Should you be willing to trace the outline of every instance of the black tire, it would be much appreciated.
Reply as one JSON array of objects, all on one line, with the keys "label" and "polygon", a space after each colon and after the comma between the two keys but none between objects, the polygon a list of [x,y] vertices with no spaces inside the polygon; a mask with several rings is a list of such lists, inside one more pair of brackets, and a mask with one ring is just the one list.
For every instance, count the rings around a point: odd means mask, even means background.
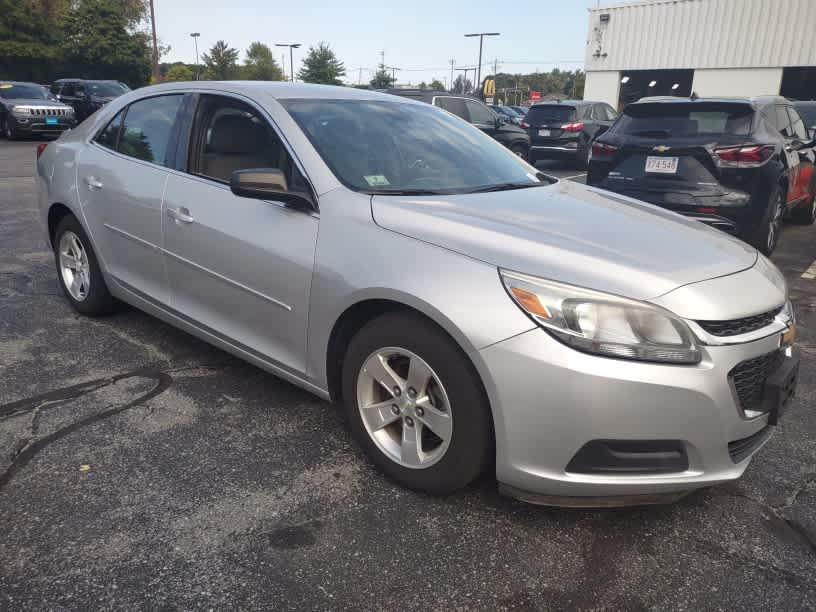
[{"label": "black tire", "polygon": [[12,141],[17,140],[19,136],[17,132],[8,124],[8,120],[6,118],[3,122],[3,134],[7,140]]},{"label": "black tire", "polygon": [[587,170],[589,165],[589,160],[591,149],[591,142],[587,142],[585,147],[583,149],[579,149],[577,156],[577,168]]},{"label": "black tire", "polygon": [[[115,312],[118,303],[109,292],[101,272],[91,243],[78,220],[72,215],[67,215],[59,223],[55,231],[53,245],[58,281],[62,290],[72,307],[81,314],[92,317],[103,316]],[[60,243],[66,232],[72,232],[79,240],[87,258],[90,279],[88,291],[83,300],[77,299],[72,295],[65,283],[61,268],[60,253]]]},{"label": "black tire", "polygon": [[522,159],[528,162],[529,156],[529,147],[528,147],[522,143],[515,143],[510,147],[510,151]]},{"label": "black tire", "polygon": [[791,219],[794,223],[802,225],[813,225],[816,221],[816,193],[810,200],[809,206],[802,206],[793,210],[791,214]]},{"label": "black tire", "polygon": [[785,211],[785,193],[781,186],[777,185],[771,192],[759,223],[756,227],[747,229],[745,236],[746,241],[764,254],[770,256],[777,246],[782,229],[782,221]]},{"label": "black tire", "polygon": [[[349,344],[343,364],[342,381],[343,404],[351,432],[372,461],[386,475],[405,487],[436,495],[448,494],[469,484],[481,474],[493,458],[493,433],[491,412],[480,379],[464,353],[449,337],[431,323],[416,314],[399,312],[385,314],[369,322],[354,337]],[[358,408],[357,393],[358,376],[369,355],[386,347],[398,347],[412,352],[426,362],[433,370],[447,393],[452,419],[452,431],[449,445],[437,462],[428,467],[419,469],[404,467],[380,450],[366,429]]]}]

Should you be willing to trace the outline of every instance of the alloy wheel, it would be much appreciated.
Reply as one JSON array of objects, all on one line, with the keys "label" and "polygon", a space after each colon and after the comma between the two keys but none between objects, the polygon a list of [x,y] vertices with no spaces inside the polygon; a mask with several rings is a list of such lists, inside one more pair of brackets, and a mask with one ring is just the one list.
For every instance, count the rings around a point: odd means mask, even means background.
[{"label": "alloy wheel", "polygon": [[407,349],[395,347],[386,347],[373,352],[365,361],[357,377],[357,404],[364,427],[374,443],[389,459],[404,467],[415,469],[427,468],[438,462],[445,454],[452,440],[453,422],[448,396],[437,374],[422,358]]},{"label": "alloy wheel", "polygon": [[86,249],[77,235],[70,231],[65,231],[60,238],[59,247],[59,261],[60,271],[64,285],[73,299],[81,302],[87,297],[90,289],[90,265]]}]

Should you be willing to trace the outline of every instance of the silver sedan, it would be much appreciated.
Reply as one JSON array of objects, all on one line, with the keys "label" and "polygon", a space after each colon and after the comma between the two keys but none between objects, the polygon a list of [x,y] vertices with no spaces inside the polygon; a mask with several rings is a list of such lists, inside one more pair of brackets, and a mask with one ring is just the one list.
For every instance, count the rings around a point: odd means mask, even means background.
[{"label": "silver sedan", "polygon": [[452,492],[490,470],[505,493],[531,502],[581,506],[665,502],[693,489],[738,478],[766,439],[794,393],[799,359],[785,281],[775,267],[754,249],[705,226],[641,202],[544,175],[465,122],[431,105],[368,91],[284,83],[195,83],[152,86],[119,97],[76,128],[38,151],[37,172],[42,225],[55,254],[58,279],[70,304],[81,314],[103,316],[125,301],[341,406],[356,440],[381,470],[404,486],[437,494]]}]

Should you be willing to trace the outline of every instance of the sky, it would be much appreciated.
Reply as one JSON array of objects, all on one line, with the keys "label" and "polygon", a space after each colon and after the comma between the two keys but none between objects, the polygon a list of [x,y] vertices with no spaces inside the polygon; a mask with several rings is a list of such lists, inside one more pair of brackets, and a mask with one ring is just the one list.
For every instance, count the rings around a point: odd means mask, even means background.
[{"label": "sky", "polygon": [[[478,60],[479,38],[465,38],[464,34],[474,32],[500,32],[498,37],[485,37],[482,74],[493,72],[485,65],[498,59],[500,72],[523,73],[541,70],[582,68],[587,38],[588,8],[596,6],[598,0],[473,0],[469,2],[410,0],[397,2],[365,0],[231,0],[155,0],[158,39],[172,49],[161,61],[195,62],[194,40],[188,34],[200,31],[199,53],[203,53],[220,38],[241,51],[241,59],[250,43],[256,40],[272,46],[276,43],[300,43],[304,46],[295,50],[294,62],[296,73],[309,47],[321,41],[328,42],[347,69],[346,82],[368,82],[381,59],[380,52],[385,51],[385,64],[403,69],[396,72],[398,84],[415,84],[437,78],[443,82],[450,79],[449,59],[454,59],[458,67],[475,66]],[[287,75],[289,71],[288,48],[274,48],[277,60],[285,53]]]}]

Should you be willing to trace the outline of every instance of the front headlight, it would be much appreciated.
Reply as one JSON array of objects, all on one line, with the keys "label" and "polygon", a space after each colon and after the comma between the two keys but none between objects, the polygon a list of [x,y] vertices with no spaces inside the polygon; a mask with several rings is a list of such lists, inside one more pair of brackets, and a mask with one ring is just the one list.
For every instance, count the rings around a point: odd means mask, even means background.
[{"label": "front headlight", "polygon": [[701,361],[701,353],[688,326],[679,318],[662,308],[638,301],[502,270],[500,274],[505,287],[517,305],[537,323],[559,340],[578,350],[604,356],[674,364],[695,364]]},{"label": "front headlight", "polygon": [[16,105],[17,106],[12,106],[10,110],[11,110],[12,114],[20,116],[29,116],[31,113],[31,108],[26,106]]}]

